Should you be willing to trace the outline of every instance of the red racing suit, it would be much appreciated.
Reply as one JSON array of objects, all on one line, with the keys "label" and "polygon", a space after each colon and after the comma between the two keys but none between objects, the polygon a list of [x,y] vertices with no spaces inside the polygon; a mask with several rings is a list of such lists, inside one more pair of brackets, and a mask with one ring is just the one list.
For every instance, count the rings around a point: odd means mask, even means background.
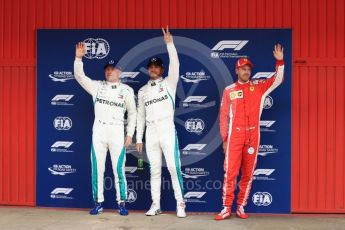
[{"label": "red racing suit", "polygon": [[250,80],[246,83],[236,82],[224,89],[220,111],[220,129],[222,140],[227,143],[226,146],[224,166],[225,171],[223,188],[223,207],[231,207],[234,199],[234,192],[236,188],[236,181],[241,166],[242,175],[239,186],[239,191],[237,203],[238,207],[247,205],[247,200],[250,192],[252,181],[252,176],[256,166],[258,149],[260,140],[260,124],[259,124],[265,98],[271,92],[283,81],[284,69],[284,60],[276,61],[276,71],[273,77],[263,80]]}]

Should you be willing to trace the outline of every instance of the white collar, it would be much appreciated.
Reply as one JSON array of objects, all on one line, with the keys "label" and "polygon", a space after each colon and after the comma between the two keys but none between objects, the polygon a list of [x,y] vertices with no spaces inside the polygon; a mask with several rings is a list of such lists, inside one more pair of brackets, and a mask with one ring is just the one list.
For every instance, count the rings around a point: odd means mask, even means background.
[{"label": "white collar", "polygon": [[160,77],[154,80],[151,80],[151,78],[148,82],[148,84],[152,85],[153,83],[153,85],[162,81],[163,79],[163,77]]},{"label": "white collar", "polygon": [[106,81],[106,84],[110,86],[114,86],[115,84],[115,86],[119,86],[121,82],[120,81],[114,82],[112,82]]}]

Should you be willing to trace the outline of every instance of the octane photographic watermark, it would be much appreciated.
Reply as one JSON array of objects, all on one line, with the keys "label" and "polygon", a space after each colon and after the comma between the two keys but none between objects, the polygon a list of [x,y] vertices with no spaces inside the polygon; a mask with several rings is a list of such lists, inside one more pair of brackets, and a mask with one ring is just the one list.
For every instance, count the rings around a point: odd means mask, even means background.
[{"label": "octane photographic watermark", "polygon": [[[204,191],[209,190],[207,191],[223,189],[222,188],[223,180],[210,180],[212,179],[207,180],[195,179],[197,180],[184,180],[184,189],[187,191]],[[148,179],[146,180],[129,180],[127,181],[127,185],[128,189],[132,189],[136,191],[150,191],[150,180]],[[104,190],[110,190],[115,189],[115,186],[114,181],[112,177],[105,177],[104,180]],[[162,190],[171,190],[173,189],[171,180],[168,178],[162,177]]]}]

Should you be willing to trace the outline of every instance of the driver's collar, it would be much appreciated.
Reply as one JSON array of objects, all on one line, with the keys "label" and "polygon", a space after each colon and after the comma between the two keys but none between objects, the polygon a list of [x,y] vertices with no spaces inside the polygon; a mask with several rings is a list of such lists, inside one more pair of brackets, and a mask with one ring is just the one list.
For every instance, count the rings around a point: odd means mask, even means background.
[{"label": "driver's collar", "polygon": [[160,77],[154,80],[150,79],[148,83],[151,85],[154,85],[162,81],[163,79],[163,77]]},{"label": "driver's collar", "polygon": [[238,84],[243,85],[247,84],[251,81],[249,80],[245,82],[241,82],[238,80],[237,79]]},{"label": "driver's collar", "polygon": [[119,86],[121,82],[119,81],[116,82],[112,82],[106,81],[106,84],[110,86]]}]

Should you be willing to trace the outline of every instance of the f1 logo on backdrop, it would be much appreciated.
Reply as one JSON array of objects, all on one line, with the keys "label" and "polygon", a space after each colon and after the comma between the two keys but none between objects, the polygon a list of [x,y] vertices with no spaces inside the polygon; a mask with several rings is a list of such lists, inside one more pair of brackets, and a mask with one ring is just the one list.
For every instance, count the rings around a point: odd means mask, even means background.
[{"label": "f1 logo on backdrop", "polygon": [[55,188],[51,193],[50,197],[53,199],[67,199],[69,200],[74,198],[69,196],[69,194],[75,189],[71,188]]},{"label": "f1 logo on backdrop", "polygon": [[260,181],[272,181],[277,180],[271,176],[275,171],[275,169],[256,169],[253,174],[253,180]]},{"label": "f1 logo on backdrop", "polygon": [[215,101],[207,102],[209,103],[204,103],[204,102],[207,97],[208,96],[187,96],[182,103],[182,106],[185,107],[203,108],[208,108],[214,106],[215,106],[216,102]]},{"label": "f1 logo on backdrop", "polygon": [[137,167],[133,167],[127,166],[125,168],[125,172],[132,173],[136,172],[137,171]]},{"label": "f1 logo on backdrop", "polygon": [[141,82],[139,80],[135,80],[136,78],[140,73],[141,72],[122,72],[120,76],[122,82],[125,83],[137,83]]},{"label": "f1 logo on backdrop", "polygon": [[189,144],[182,150],[197,150],[201,151],[206,145],[207,144]]},{"label": "f1 logo on backdrop", "polygon": [[207,152],[203,151],[202,151],[206,146],[208,144],[203,144],[199,143],[197,144],[189,144],[183,149],[182,150],[182,154],[185,155],[207,155]]},{"label": "f1 logo on backdrop", "polygon": [[276,132],[276,130],[274,129],[272,129],[273,123],[274,125],[276,121],[274,120],[261,120],[260,123],[260,131],[263,132]]},{"label": "f1 logo on backdrop", "polygon": [[53,99],[52,97],[51,104],[52,105],[74,105],[68,102],[75,96],[73,95],[69,95],[60,94],[56,95]]},{"label": "f1 logo on backdrop", "polygon": [[71,193],[73,190],[73,188],[56,188],[50,193],[53,194],[63,194],[67,195]]},{"label": "f1 logo on backdrop", "polygon": [[248,40],[224,40],[219,42],[211,49],[214,51],[221,51],[225,49],[232,49],[237,51],[242,49],[248,42]]},{"label": "f1 logo on backdrop", "polygon": [[75,142],[69,141],[71,142],[67,141],[56,141],[51,147],[57,148],[61,147],[68,148]]},{"label": "f1 logo on backdrop", "polygon": [[90,59],[102,59],[106,57],[109,54],[110,50],[110,46],[108,42],[105,39],[101,38],[88,38],[83,41],[85,45],[85,50],[86,52],[84,57]]},{"label": "f1 logo on backdrop", "polygon": [[260,122],[260,126],[267,127],[268,128],[272,126],[275,122],[276,121],[270,120],[261,120]]},{"label": "f1 logo on backdrop", "polygon": [[188,199],[191,198],[197,198],[199,199],[203,197],[206,193],[207,192],[189,192],[185,194],[184,198]]},{"label": "f1 logo on backdrop", "polygon": [[137,75],[138,76],[140,72],[122,72],[120,76],[121,79],[126,78],[130,78],[134,79]]},{"label": "f1 logo on backdrop", "polygon": [[233,58],[248,57],[248,54],[241,53],[241,54],[238,52],[242,51],[243,47],[250,41],[248,40],[222,40],[217,43],[211,50],[211,58]]},{"label": "f1 logo on backdrop", "polygon": [[275,72],[258,72],[251,78],[254,79],[262,79],[260,78],[264,79],[268,79],[275,75]]},{"label": "f1 logo on backdrop", "polygon": [[256,169],[253,174],[254,176],[263,175],[269,176],[270,175],[276,170],[274,169]]},{"label": "f1 logo on backdrop", "polygon": [[51,147],[51,152],[74,152],[71,150],[69,150],[69,147],[75,142],[71,141],[56,141]]},{"label": "f1 logo on backdrop", "polygon": [[204,101],[207,97],[208,96],[190,96],[186,98],[183,102],[185,103],[192,102],[196,102],[200,103]]}]

